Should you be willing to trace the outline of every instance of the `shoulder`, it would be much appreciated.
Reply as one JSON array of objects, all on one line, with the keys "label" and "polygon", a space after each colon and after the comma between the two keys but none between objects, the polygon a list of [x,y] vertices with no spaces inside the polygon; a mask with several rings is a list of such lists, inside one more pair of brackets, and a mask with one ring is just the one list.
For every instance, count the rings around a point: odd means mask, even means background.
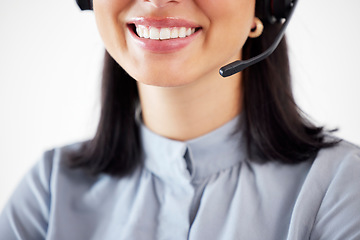
[{"label": "shoulder", "polygon": [[19,235],[23,239],[45,239],[48,223],[50,216],[50,209],[52,197],[52,180],[57,170],[57,173],[62,161],[66,158],[66,154],[79,148],[82,143],[77,143],[44,152],[42,156],[23,178],[13,193],[2,212],[0,215],[0,239],[18,239]]},{"label": "shoulder", "polygon": [[318,189],[322,194],[323,192],[322,207],[328,202],[332,202],[335,204],[334,200],[338,201],[351,196],[353,197],[358,196],[357,202],[360,204],[360,190],[359,186],[360,180],[360,148],[357,146],[342,139],[337,145],[331,148],[321,150],[315,160],[308,175],[308,181],[313,185],[310,187]]},{"label": "shoulder", "polygon": [[60,170],[64,171],[69,170],[67,164],[72,155],[82,150],[82,147],[89,141],[83,141],[79,142],[76,142],[65,145],[52,148],[45,151],[35,165],[32,170],[35,171],[43,171],[47,173],[49,174],[47,175],[52,175],[52,173]]},{"label": "shoulder", "polygon": [[312,239],[360,239],[360,186],[360,151],[359,147],[343,140],[338,145],[331,149],[327,149],[320,152],[313,169],[322,174],[325,181],[323,186],[324,194],[316,216],[312,233]]},{"label": "shoulder", "polygon": [[305,231],[302,236],[307,239],[356,239],[360,237],[360,200],[360,190],[359,186],[360,180],[360,148],[357,146],[342,139],[338,144],[333,147],[320,150],[309,171],[295,205],[293,217],[293,228],[290,232],[290,235],[295,236],[299,232],[295,226],[301,226]]},{"label": "shoulder", "polygon": [[50,149],[44,152],[37,161],[32,167],[26,174],[16,189],[14,194],[19,197],[15,198],[13,197],[14,201],[17,201],[22,198],[21,196],[28,197],[32,195],[40,196],[46,202],[50,200],[54,190],[54,182],[58,181],[60,175],[64,175],[64,173],[72,170],[66,166],[68,165],[66,163],[68,160],[70,155],[77,151],[79,151],[85,142],[78,142]]},{"label": "shoulder", "polygon": [[325,177],[328,180],[332,182],[337,176],[342,175],[347,178],[356,177],[348,174],[352,172],[358,172],[360,177],[360,148],[357,146],[349,142],[344,140],[340,140],[338,144],[333,147],[320,150],[313,164],[311,171],[314,174],[318,173]]},{"label": "shoulder", "polygon": [[330,154],[334,157],[332,158],[338,161],[343,161],[341,160],[346,159],[349,157],[355,157],[360,155],[360,147],[357,145],[343,139],[339,139],[334,137],[330,137],[326,138],[329,140],[339,141],[339,143],[333,147],[321,149],[318,157],[320,157],[327,154],[328,155]]},{"label": "shoulder", "polygon": [[44,193],[51,194],[51,182],[62,172],[71,170],[65,165],[70,155],[77,151],[80,151],[81,147],[87,142],[77,142],[62,146],[61,146],[44,151],[42,155],[38,160],[23,178],[22,185],[32,185],[31,189],[43,189]]},{"label": "shoulder", "polygon": [[49,150],[44,153],[44,160],[54,161],[52,162],[55,164],[62,164],[66,162],[70,157],[72,155],[77,152],[81,151],[84,145],[88,143],[88,141],[80,141],[82,142],[77,142],[57,147],[54,148]]}]

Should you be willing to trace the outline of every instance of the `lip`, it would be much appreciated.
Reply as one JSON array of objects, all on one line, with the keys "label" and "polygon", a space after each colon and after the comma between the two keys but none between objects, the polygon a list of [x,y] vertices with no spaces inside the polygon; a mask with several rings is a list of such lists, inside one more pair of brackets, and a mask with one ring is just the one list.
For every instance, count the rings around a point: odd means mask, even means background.
[{"label": "lip", "polygon": [[147,26],[151,26],[159,28],[176,27],[196,28],[200,28],[201,26],[199,25],[184,19],[172,17],[160,18],[154,18],[140,17],[136,17],[127,22],[130,24],[140,25]]},{"label": "lip", "polygon": [[[195,40],[200,33],[202,29],[199,25],[183,19],[175,18],[171,17],[163,18],[153,18],[139,17],[130,20],[127,23],[128,30],[131,36],[135,43],[145,50],[156,53],[168,53],[178,51],[188,45]],[[133,29],[133,25],[138,25],[155,27],[160,28],[182,27],[191,28],[195,28],[198,30],[193,34],[184,38],[180,38],[161,40],[155,40],[151,39],[141,38],[136,34]]]}]

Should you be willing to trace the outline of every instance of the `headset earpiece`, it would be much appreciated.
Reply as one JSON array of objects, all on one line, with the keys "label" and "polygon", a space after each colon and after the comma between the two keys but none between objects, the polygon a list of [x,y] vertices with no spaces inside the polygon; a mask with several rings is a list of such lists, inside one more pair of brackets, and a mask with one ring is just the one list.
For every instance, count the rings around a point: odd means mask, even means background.
[{"label": "headset earpiece", "polygon": [[256,9],[255,16],[259,18],[264,22],[266,22],[273,23],[274,21],[269,12],[270,6],[270,0],[256,0]]},{"label": "headset earpiece", "polygon": [[293,4],[294,0],[257,0],[256,3],[257,7],[256,16],[263,20],[272,24],[280,21],[287,18],[293,6]]},{"label": "headset earpiece", "polygon": [[92,0],[76,0],[77,3],[81,10],[92,10],[93,8]]},{"label": "headset earpiece", "polygon": [[273,0],[271,1],[273,4],[272,9],[272,13],[273,15],[276,19],[278,21],[285,18],[285,20],[288,16],[292,7],[293,0]]}]

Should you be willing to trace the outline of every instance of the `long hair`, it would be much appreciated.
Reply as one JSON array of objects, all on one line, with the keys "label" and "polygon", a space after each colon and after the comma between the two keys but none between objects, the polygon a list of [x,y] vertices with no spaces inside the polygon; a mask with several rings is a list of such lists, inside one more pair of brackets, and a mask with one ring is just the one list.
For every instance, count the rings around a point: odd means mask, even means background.
[{"label": "long hair", "polygon": [[[336,141],[324,141],[324,131],[323,127],[317,127],[310,122],[306,116],[299,108],[296,104],[293,96],[286,38],[284,37],[277,48],[274,53],[264,60],[248,68],[243,71],[243,93],[245,126],[244,128],[247,144],[248,154],[256,153],[257,157],[253,158],[253,161],[263,162],[272,161],[293,164],[313,159],[321,148],[331,147],[337,143]],[[248,39],[243,48],[243,58],[247,59],[263,52],[275,38],[281,27],[281,24],[270,24],[265,22],[264,27],[265,31],[260,38]]]},{"label": "long hair", "polygon": [[142,164],[141,159],[141,148],[138,128],[135,119],[135,113],[136,107],[139,103],[139,99],[136,81],[128,75],[106,51],[105,52],[102,78],[101,97],[101,109],[99,123],[94,138],[89,141],[83,143],[82,147],[77,151],[72,153],[68,163],[71,168],[82,168],[95,175],[101,173],[106,173],[118,176],[124,176],[130,173],[137,167]]},{"label": "long hair", "polygon": [[[265,60],[243,71],[243,113],[245,117],[244,126],[250,160],[262,162],[276,161],[288,164],[294,164],[313,159],[321,148],[333,146],[336,142],[325,142],[323,128],[314,126],[297,107],[292,94],[290,71],[285,37],[272,55]],[[70,167],[86,169],[93,174],[105,173],[121,177],[129,174],[142,164],[141,147],[138,127],[135,121],[135,110],[139,100],[138,92],[135,80],[126,73],[109,54],[105,51],[104,65],[102,79],[102,91],[100,119],[95,137],[89,141],[84,143],[80,150],[72,154],[69,163]],[[254,39],[248,39],[243,48],[243,60],[260,53],[270,45],[281,26],[280,24],[265,24],[265,31],[261,37]],[[251,158],[254,152],[260,157]]]}]

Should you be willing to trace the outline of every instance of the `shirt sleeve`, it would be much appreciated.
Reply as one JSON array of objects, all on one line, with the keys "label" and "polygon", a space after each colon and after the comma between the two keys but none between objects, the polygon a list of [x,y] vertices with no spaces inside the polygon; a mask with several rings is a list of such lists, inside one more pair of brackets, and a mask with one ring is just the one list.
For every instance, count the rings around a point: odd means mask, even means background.
[{"label": "shirt sleeve", "polygon": [[350,152],[343,160],[337,168],[334,176],[331,181],[323,199],[316,218],[311,235],[311,239],[329,239],[333,240],[350,239],[360,239],[360,155],[358,149],[354,152]]},{"label": "shirt sleeve", "polygon": [[41,160],[24,176],[3,210],[0,215],[0,239],[13,240],[35,240],[45,239],[47,230],[49,216],[50,202],[50,183],[53,155],[53,151],[47,151],[43,156]]}]

